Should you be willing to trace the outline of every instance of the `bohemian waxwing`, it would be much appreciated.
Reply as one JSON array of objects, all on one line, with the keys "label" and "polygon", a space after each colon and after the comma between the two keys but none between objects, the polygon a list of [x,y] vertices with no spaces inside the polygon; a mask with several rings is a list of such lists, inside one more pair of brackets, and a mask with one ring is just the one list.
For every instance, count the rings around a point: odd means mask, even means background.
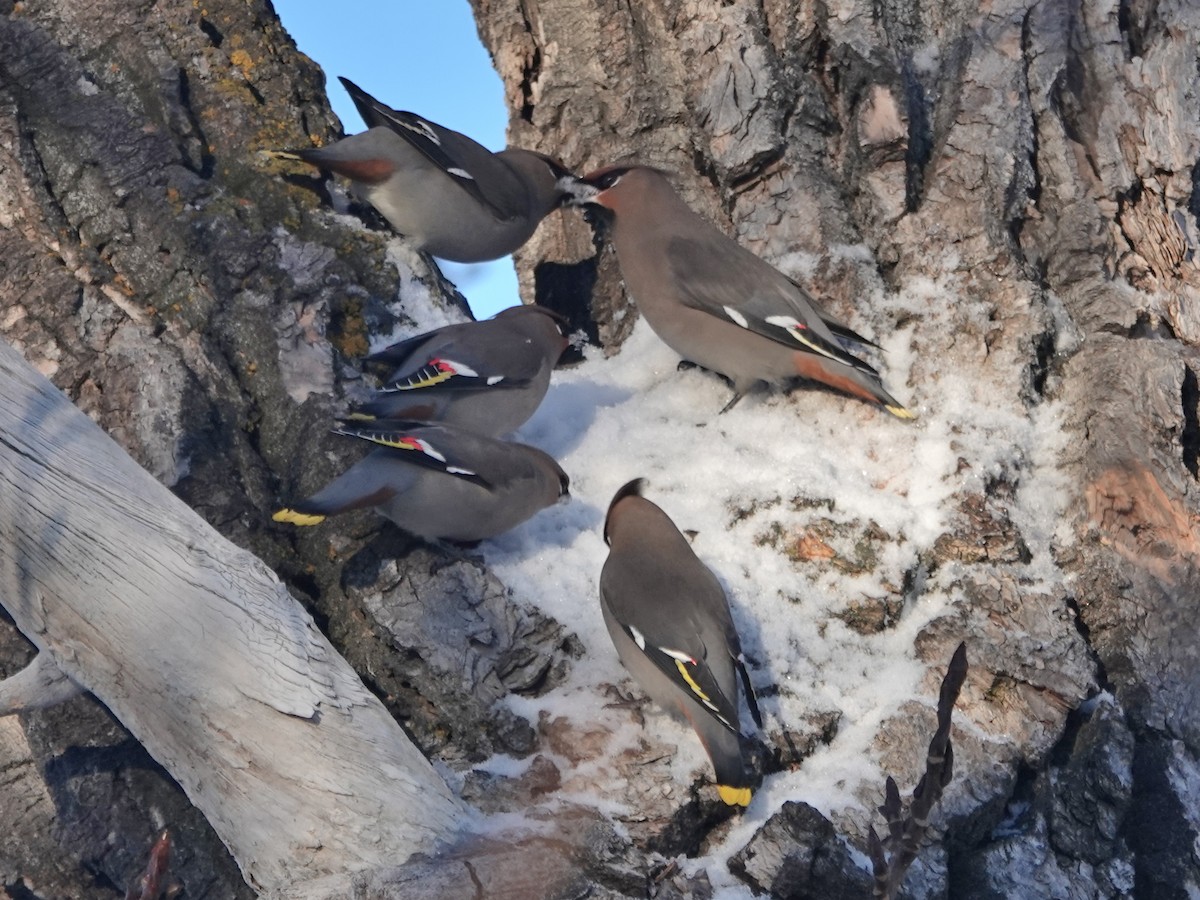
[{"label": "bohemian waxwing", "polygon": [[547,392],[552,370],[568,343],[559,326],[562,317],[544,308],[530,305],[507,308],[486,321],[454,324],[404,340],[367,358],[397,367],[374,398],[352,407],[351,419],[402,419],[443,422],[493,437],[507,434],[520,426],[534,413]]},{"label": "bohemian waxwing", "polygon": [[755,777],[743,756],[739,721],[738,676],[755,723],[762,723],[724,591],[714,575],[697,558],[683,534],[658,506],[640,496],[645,481],[639,478],[623,486],[611,500],[604,527],[604,539],[611,548],[600,577],[600,598],[603,617],[622,663],[651,698],[666,711],[687,721],[695,729],[714,765],[719,796],[728,805],[746,806],[750,801]]},{"label": "bohemian waxwing", "polygon": [[396,111],[382,104],[347,79],[340,78],[370,129],[322,148],[294,150],[278,155],[296,158],[349,178],[356,194],[376,208],[397,231],[434,256],[458,262],[480,262],[511,254],[531,236],[541,219],[561,204],[564,194],[556,181],[569,173],[560,163],[545,155],[521,149],[507,149],[494,154],[470,138],[408,112]]},{"label": "bohemian waxwing", "polygon": [[319,524],[326,516],[372,507],[415,536],[470,544],[510,530],[568,493],[569,478],[549,455],[531,446],[501,441],[450,426],[417,422],[381,421],[366,427],[343,426],[334,431],[380,445],[315,495],[273,514],[273,520],[304,526]]},{"label": "bohemian waxwing", "polygon": [[875,369],[846,351],[841,344],[876,346],[845,326],[821,314],[814,301],[799,285],[741,246],[688,207],[672,187],[665,173],[652,168],[634,166],[604,168],[581,179],[568,176],[560,184],[572,193],[572,205],[598,204],[613,213],[612,240],[627,289],[656,335],[687,360],[731,379],[735,393],[724,412],[760,382],[786,384],[796,379],[809,379],[883,406],[895,416],[906,419],[915,417],[885,390]]}]

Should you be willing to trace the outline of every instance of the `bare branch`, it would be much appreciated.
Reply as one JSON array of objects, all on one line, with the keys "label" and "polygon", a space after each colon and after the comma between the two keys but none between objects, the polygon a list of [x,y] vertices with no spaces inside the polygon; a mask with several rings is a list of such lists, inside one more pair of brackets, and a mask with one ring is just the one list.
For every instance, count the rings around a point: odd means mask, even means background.
[{"label": "bare branch", "polygon": [[83,688],[73,681],[57,666],[50,654],[43,651],[38,653],[32,661],[18,673],[0,681],[0,716],[32,710],[48,708],[83,693]]},{"label": "bare branch", "polygon": [[[898,788],[893,778],[888,776],[885,783],[885,800],[879,810],[886,818],[888,825],[888,838],[882,842],[872,827],[868,837],[868,848],[875,877],[875,896],[889,900],[895,897],[907,871],[917,856],[921,840],[929,826],[932,811],[953,774],[953,752],[950,739],[951,715],[968,671],[965,643],[960,643],[952,657],[940,689],[937,711],[938,727],[929,745],[925,771],[914,790],[907,817],[903,812]],[[886,849],[892,849],[891,859],[887,860]]]},{"label": "bare branch", "polygon": [[145,869],[130,885],[125,896],[125,900],[159,900],[165,891],[167,896],[173,896],[178,893],[177,886],[165,883],[169,866],[171,846],[171,838],[168,830],[164,829],[151,847],[149,859]]}]

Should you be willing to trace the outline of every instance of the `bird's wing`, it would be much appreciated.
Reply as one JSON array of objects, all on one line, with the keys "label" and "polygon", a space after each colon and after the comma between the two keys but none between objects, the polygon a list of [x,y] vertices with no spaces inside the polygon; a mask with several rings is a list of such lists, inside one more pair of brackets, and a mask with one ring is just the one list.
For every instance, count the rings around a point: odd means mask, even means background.
[{"label": "bird's wing", "polygon": [[877,374],[873,368],[841,347],[838,338],[862,344],[870,343],[847,327],[828,319],[801,287],[765,262],[732,241],[712,242],[676,236],[667,243],[666,264],[683,303],[783,344],[823,356],[870,374]]},{"label": "bird's wing", "polygon": [[488,490],[494,489],[492,483],[477,472],[475,467],[446,437],[444,429],[424,423],[389,420],[378,420],[367,425],[354,421],[344,422],[334,429],[335,433],[358,438],[403,454],[403,459],[411,464],[430,469],[476,484]]},{"label": "bird's wing", "polygon": [[[881,350],[880,346],[859,334],[852,329],[820,312],[822,320],[831,333],[843,343]],[[797,289],[804,290],[797,284]]]},{"label": "bird's wing", "polygon": [[536,372],[536,361],[516,357],[515,354],[476,352],[466,347],[447,346],[439,348],[437,355],[414,359],[391,374],[381,388],[383,392],[415,391],[435,387],[444,390],[509,389],[527,386]]},{"label": "bird's wing", "polygon": [[759,728],[763,728],[763,721],[755,692],[743,657],[740,653],[734,661],[736,669],[742,682],[744,694],[753,720]]},{"label": "bird's wing", "polygon": [[395,366],[403,365],[424,343],[436,340],[449,328],[454,326],[445,327],[416,335],[393,343],[364,357],[364,361]]},{"label": "bird's wing", "polygon": [[538,373],[541,360],[531,349],[527,339],[501,322],[490,321],[452,324],[393,344],[366,357],[367,362],[389,364],[396,367],[380,388],[383,392],[418,391],[425,388],[438,387],[444,390],[525,387]]},{"label": "bird's wing", "polygon": [[709,652],[726,653],[723,648],[708,648],[691,621],[691,616],[675,617],[668,623],[661,617],[649,613],[644,605],[635,610],[620,602],[620,598],[634,595],[614,583],[621,575],[614,576],[610,568],[602,572],[600,591],[614,617],[644,656],[675,685],[702,705],[714,718],[731,731],[738,732],[736,695],[731,698],[722,689],[709,663]]},{"label": "bird's wing", "polygon": [[[523,211],[518,204],[522,195],[519,179],[511,169],[481,145],[467,137],[410,112],[395,110],[376,100],[348,79],[341,77],[341,81],[369,127],[383,126],[390,129],[405,139],[434,166],[445,173],[452,181],[490,211],[499,221],[507,221],[519,216]],[[477,178],[482,167],[488,176],[484,185]]]}]

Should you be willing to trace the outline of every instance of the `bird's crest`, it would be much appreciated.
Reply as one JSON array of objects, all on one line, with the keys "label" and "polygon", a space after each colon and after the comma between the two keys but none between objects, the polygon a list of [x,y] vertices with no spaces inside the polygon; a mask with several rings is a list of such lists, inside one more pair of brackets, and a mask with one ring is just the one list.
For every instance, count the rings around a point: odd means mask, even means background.
[{"label": "bird's crest", "polygon": [[648,482],[645,478],[637,478],[628,482],[617,491],[612,500],[608,509],[604,525],[603,536],[606,544],[611,544],[610,527],[614,510],[620,501],[631,496],[641,496],[644,488]]}]

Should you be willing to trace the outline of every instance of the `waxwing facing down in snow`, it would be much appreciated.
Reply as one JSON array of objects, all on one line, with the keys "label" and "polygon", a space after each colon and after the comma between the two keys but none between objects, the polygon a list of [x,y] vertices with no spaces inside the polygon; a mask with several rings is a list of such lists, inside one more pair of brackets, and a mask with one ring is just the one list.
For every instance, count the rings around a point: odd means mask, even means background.
[{"label": "waxwing facing down in snow", "polygon": [[402,419],[443,422],[494,437],[510,433],[530,418],[546,394],[552,371],[568,342],[560,329],[561,317],[545,308],[529,305],[505,309],[486,321],[453,324],[404,340],[366,358],[396,367],[376,396],[351,408],[351,419]]},{"label": "waxwing facing down in snow", "polygon": [[315,495],[274,513],[273,520],[303,526],[316,525],[330,515],[372,507],[405,530],[421,538],[471,543],[502,534],[568,494],[569,478],[549,455],[531,446],[501,441],[447,425],[397,421],[379,421],[363,427],[347,425],[334,431],[369,441],[379,446]]},{"label": "waxwing facing down in snow", "polygon": [[567,177],[560,184],[572,194],[571,205],[599,205],[613,213],[612,240],[627,289],[654,332],[685,359],[731,379],[735,393],[724,412],[759,383],[786,384],[799,378],[814,381],[883,406],[899,419],[915,417],[886,391],[876,370],[844,349],[842,345],[876,346],[847,327],[823,315],[809,295],[799,285],[725,235],[684,203],[662,171],[642,166],[610,167],[581,178]]},{"label": "waxwing facing down in snow", "polygon": [[658,506],[640,496],[644,481],[639,478],[623,486],[611,500],[604,527],[604,539],[611,549],[600,576],[600,600],[603,617],[622,663],[651,698],[666,711],[687,721],[696,731],[714,765],[719,795],[729,805],[745,806],[751,801],[754,775],[743,756],[739,722],[738,687],[739,677],[752,716],[761,728],[761,720],[724,590],[710,570],[697,558],[683,534]]},{"label": "waxwing facing down in snow", "polygon": [[506,149],[494,154],[470,138],[410,113],[390,109],[346,79],[340,78],[369,128],[323,148],[293,150],[278,155],[297,158],[350,179],[355,193],[381,213],[396,231],[412,240],[420,250],[454,262],[481,262],[510,254],[527,241],[543,217],[560,205],[564,195],[556,181],[570,172],[550,157],[522,149]]}]

